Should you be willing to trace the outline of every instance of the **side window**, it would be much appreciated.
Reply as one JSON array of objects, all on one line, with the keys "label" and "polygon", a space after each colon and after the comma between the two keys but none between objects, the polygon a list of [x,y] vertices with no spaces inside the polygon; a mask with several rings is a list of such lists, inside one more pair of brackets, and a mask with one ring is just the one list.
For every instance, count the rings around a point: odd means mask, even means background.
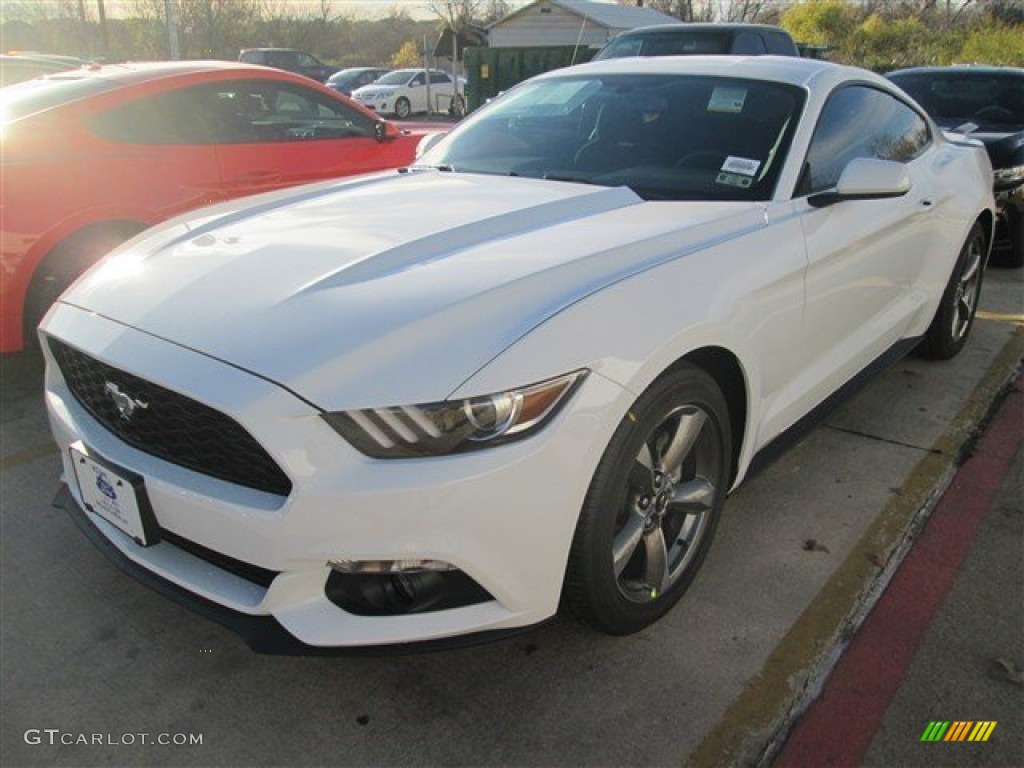
[{"label": "side window", "polygon": [[88,121],[89,127],[99,136],[109,141],[118,143],[166,145],[181,144],[210,144],[215,142],[215,128],[197,95],[195,88],[177,90],[133,100],[99,114]]},{"label": "side window", "polygon": [[418,73],[413,79],[410,83],[410,86],[415,87],[425,85],[426,80],[423,73]]},{"label": "side window", "polygon": [[436,83],[445,84],[449,84],[452,82],[450,76],[443,72],[432,72],[430,75],[430,81],[432,84]]},{"label": "side window", "polygon": [[306,53],[295,53],[296,61],[299,66],[312,68],[320,66],[320,62],[311,55]]},{"label": "side window", "polygon": [[764,34],[768,54],[794,55],[794,45],[786,35],[773,31],[769,31]]},{"label": "side window", "polygon": [[748,31],[741,31],[736,36],[733,43],[732,53],[739,55],[761,55],[766,53],[765,45],[759,34]]},{"label": "side window", "polygon": [[343,103],[317,91],[294,84],[267,80],[228,82],[198,87],[203,93],[204,108],[215,116],[217,141],[224,144],[273,143],[357,137],[372,137],[374,133],[374,120]]},{"label": "side window", "polygon": [[294,66],[294,55],[288,52],[282,51],[273,51],[266,54],[267,64],[272,67],[285,69]]},{"label": "side window", "polygon": [[809,194],[834,187],[843,169],[850,160],[860,157],[875,158],[907,163],[919,156],[929,144],[931,139],[926,122],[913,109],[885,92],[866,86],[847,86],[834,92],[828,99],[817,124],[808,153],[804,176],[799,194]]}]

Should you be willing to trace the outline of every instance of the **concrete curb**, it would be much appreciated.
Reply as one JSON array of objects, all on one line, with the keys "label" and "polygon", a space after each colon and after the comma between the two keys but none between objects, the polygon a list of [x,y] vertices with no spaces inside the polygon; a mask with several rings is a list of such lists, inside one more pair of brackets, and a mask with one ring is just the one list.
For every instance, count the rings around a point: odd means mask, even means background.
[{"label": "concrete curb", "polygon": [[948,427],[913,470],[835,572],[767,658],[759,674],[751,680],[700,744],[685,760],[685,765],[697,768],[743,765],[769,766],[794,723],[815,698],[846,645],[887,584],[973,444],[1000,397],[1017,374],[1024,356],[1024,329],[1018,327]]}]

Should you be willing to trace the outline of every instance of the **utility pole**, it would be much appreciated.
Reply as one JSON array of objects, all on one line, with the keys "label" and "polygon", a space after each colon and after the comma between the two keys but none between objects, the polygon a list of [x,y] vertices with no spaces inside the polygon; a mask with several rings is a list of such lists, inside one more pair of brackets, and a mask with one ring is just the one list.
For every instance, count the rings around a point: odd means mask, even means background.
[{"label": "utility pole", "polygon": [[164,0],[165,16],[169,45],[169,52],[171,60],[177,60],[181,59],[178,31],[176,4],[175,0]]},{"label": "utility pole", "polygon": [[460,97],[460,93],[459,89],[460,83],[458,75],[459,70],[458,53],[458,42],[457,31],[455,27],[453,18],[452,35],[452,68],[453,90],[452,103],[450,107],[451,114],[460,117],[458,108],[458,104]]},{"label": "utility pole", "polygon": [[454,115],[458,112],[456,106],[460,97],[460,83],[458,75],[459,71],[458,48],[458,36],[456,9],[455,3],[451,0],[447,1],[446,5],[448,12],[448,20],[452,38],[452,69],[453,91],[451,110]]},{"label": "utility pole", "polygon": [[105,10],[104,0],[97,0],[98,13],[101,35],[102,47],[102,51],[105,56],[110,54],[109,34]]}]

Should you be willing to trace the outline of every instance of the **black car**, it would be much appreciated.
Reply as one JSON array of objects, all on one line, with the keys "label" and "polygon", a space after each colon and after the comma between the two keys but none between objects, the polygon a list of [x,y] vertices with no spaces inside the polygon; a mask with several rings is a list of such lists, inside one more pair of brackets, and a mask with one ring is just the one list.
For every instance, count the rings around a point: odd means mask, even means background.
[{"label": "black car", "polygon": [[239,61],[244,63],[268,66],[304,75],[323,83],[340,69],[339,67],[325,64],[309,53],[295,49],[281,48],[253,48],[240,50]]},{"label": "black car", "polygon": [[942,129],[965,134],[985,143],[994,171],[994,185],[998,214],[994,261],[1002,265],[1017,267],[1024,265],[1024,68],[973,66],[911,68],[892,72],[887,75],[918,103]]},{"label": "black car", "polygon": [[740,23],[678,23],[637,28],[621,33],[608,42],[595,56],[594,60],[642,56],[640,57],[681,55],[770,55],[800,56],[798,49],[790,34],[780,27],[767,25]]},{"label": "black car", "polygon": [[325,85],[330,88],[350,96],[353,91],[361,87],[372,83],[391,71],[385,68],[369,67],[356,67],[341,70],[330,76]]}]

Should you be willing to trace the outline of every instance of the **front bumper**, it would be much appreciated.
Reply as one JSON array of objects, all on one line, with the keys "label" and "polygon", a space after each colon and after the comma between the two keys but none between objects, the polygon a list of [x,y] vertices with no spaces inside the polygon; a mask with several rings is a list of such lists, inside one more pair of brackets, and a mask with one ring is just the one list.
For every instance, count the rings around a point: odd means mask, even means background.
[{"label": "front bumper", "polygon": [[305,644],[292,635],[273,616],[256,616],[237,611],[195,594],[173,582],[163,578],[127,557],[90,518],[89,514],[80,506],[66,484],[62,483],[53,502],[54,506],[65,510],[83,533],[118,569],[165,597],[202,616],[231,630],[240,636],[252,651],[263,654],[278,655],[376,655],[414,653],[463,647],[509,638],[533,630],[534,626],[487,631],[430,641],[361,647],[318,647]]},{"label": "front bumper", "polygon": [[394,110],[393,99],[382,98],[364,100],[356,99],[360,104],[368,109],[380,114],[391,114]]},{"label": "front bumper", "polygon": [[[161,582],[202,613],[240,631],[257,651],[280,647],[349,648],[476,640],[536,625],[556,614],[571,539],[585,492],[608,439],[633,396],[600,376],[591,375],[553,422],[531,439],[485,451],[435,459],[373,460],[358,453],[325,423],[318,410],[285,389],[205,355],[188,350],[67,305],[57,305],[44,324],[44,331],[112,366],[189,396],[233,418],[260,442],[293,482],[290,495],[280,496],[238,486],[149,455],[122,442],[85,410],[72,394],[47,348],[46,398],[53,433],[61,450],[73,515],[87,524],[134,574],[148,573],[147,582]],[[358,615],[342,609],[326,592],[334,561],[435,559],[450,563],[484,589],[491,599],[464,606],[399,615]],[[100,457],[142,477],[158,526],[171,535],[145,548],[100,517],[81,510],[82,499],[71,463],[70,446],[80,443]],[[263,580],[179,545],[180,540],[269,575]],[[250,638],[279,635],[276,626],[292,640],[254,640]]]}]

